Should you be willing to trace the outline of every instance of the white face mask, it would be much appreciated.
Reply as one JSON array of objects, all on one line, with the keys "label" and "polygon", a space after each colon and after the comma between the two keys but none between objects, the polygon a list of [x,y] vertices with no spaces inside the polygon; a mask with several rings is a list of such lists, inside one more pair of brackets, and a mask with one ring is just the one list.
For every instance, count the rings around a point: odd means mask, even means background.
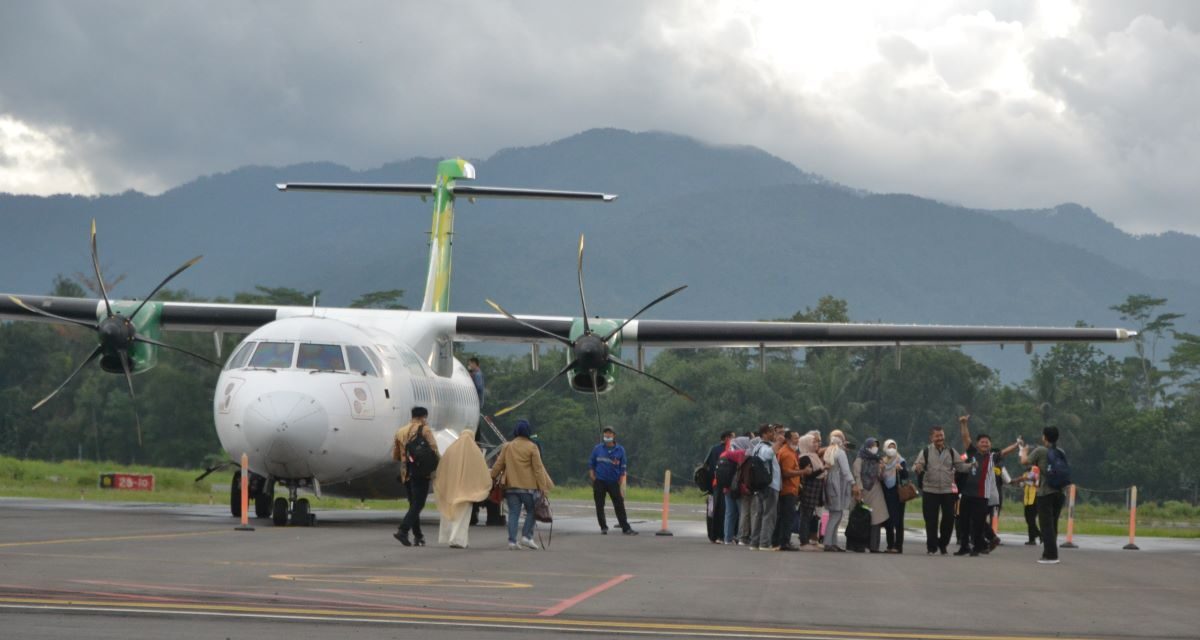
[{"label": "white face mask", "polygon": [[886,455],[889,457],[895,457],[899,454],[898,453],[896,449],[897,448],[891,447],[886,450]]},{"label": "white face mask", "polygon": [[614,442],[614,438],[610,436],[604,436],[602,440],[606,443],[610,443]]},{"label": "white face mask", "polygon": [[868,449],[869,454],[870,453],[873,455],[877,455],[879,450],[878,446],[874,446]]}]

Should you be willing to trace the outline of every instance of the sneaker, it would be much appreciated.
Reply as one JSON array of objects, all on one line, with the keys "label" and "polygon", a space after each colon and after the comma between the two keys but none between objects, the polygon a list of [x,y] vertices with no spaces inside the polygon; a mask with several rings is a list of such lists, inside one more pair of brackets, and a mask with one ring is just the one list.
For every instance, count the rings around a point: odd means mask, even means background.
[{"label": "sneaker", "polygon": [[[980,556],[980,552],[976,551],[972,551],[968,554],[970,558],[971,557],[978,557]],[[957,552],[955,555],[959,555]]]},{"label": "sneaker", "polygon": [[927,550],[927,555],[928,555],[932,556],[937,554],[938,552],[936,549],[934,550]]},{"label": "sneaker", "polygon": [[623,535],[631,536],[634,535],[638,535],[637,531],[631,528],[622,531]]},{"label": "sneaker", "polygon": [[533,550],[539,550],[540,548],[536,542],[530,538],[526,537],[522,537],[520,541],[520,546]]},{"label": "sneaker", "polygon": [[758,550],[763,551],[770,551],[772,552],[779,551],[781,547],[775,546],[760,546]]},{"label": "sneaker", "polygon": [[607,535],[608,533],[608,529],[606,528],[602,528],[599,532],[603,535]]},{"label": "sneaker", "polygon": [[945,546],[939,546],[939,550],[940,554],[944,556],[948,554],[947,547]]},{"label": "sneaker", "polygon": [[515,551],[520,549],[519,545],[515,542],[509,542],[508,545],[508,549],[511,550]]},{"label": "sneaker", "polygon": [[966,548],[961,548],[952,555],[957,556],[964,556],[970,554],[977,556],[978,554],[977,552],[973,552]]},{"label": "sneaker", "polygon": [[782,551],[799,551],[801,548],[791,544],[783,544],[785,545],[780,545],[779,550]]},{"label": "sneaker", "polygon": [[997,537],[991,540],[989,547],[989,551],[994,550],[1001,544],[1001,540]]},{"label": "sneaker", "polygon": [[415,537],[414,540],[414,544],[417,546],[421,547],[426,546],[425,538],[423,537]]},{"label": "sneaker", "polygon": [[1030,540],[1026,542],[1025,543],[1026,546],[1033,546],[1038,544],[1035,540]]},{"label": "sneaker", "polygon": [[1040,564],[1059,564],[1061,560],[1057,559],[1050,559],[1042,558],[1036,561]]},{"label": "sneaker", "polygon": [[752,544],[748,546],[749,551],[750,550],[759,550],[759,546],[756,544]]},{"label": "sneaker", "polygon": [[393,537],[399,541],[402,545],[407,547],[412,546],[412,542],[410,540],[406,531],[400,530],[393,534]]}]

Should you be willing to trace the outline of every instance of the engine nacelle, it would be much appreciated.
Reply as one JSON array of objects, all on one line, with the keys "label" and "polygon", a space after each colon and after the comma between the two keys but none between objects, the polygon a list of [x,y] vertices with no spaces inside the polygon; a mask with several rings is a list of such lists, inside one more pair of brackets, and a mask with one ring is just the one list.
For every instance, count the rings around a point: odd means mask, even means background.
[{"label": "engine nacelle", "polygon": [[[162,303],[148,302],[131,322],[127,319],[142,303],[138,301],[111,301],[114,318],[108,318],[105,308],[101,306],[96,319],[103,324],[99,334],[100,344],[106,347],[99,360],[101,368],[106,372],[123,375],[124,371],[119,352],[113,348],[107,348],[109,344],[125,343],[129,355],[131,372],[137,374],[150,370],[157,365],[158,346],[143,342],[133,341],[132,336],[136,334],[156,340],[161,339],[161,331]],[[105,333],[112,333],[111,339],[106,340]],[[128,342],[123,341],[128,335]]]},{"label": "engine nacelle", "polygon": [[571,370],[568,378],[570,386],[573,390],[586,393],[593,393],[593,385],[597,393],[605,393],[615,384],[617,367],[607,360],[610,356],[619,358],[621,350],[620,334],[614,335],[607,344],[600,338],[620,326],[621,320],[603,319],[589,319],[587,324],[592,333],[586,334],[582,318],[576,318],[572,324],[569,336],[573,343],[572,356],[579,364]]}]

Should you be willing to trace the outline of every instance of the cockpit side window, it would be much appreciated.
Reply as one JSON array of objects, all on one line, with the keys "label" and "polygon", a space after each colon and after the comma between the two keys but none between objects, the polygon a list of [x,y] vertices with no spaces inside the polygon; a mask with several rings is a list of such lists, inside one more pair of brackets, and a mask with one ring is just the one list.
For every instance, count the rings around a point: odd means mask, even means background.
[{"label": "cockpit side window", "polygon": [[292,364],[292,357],[295,346],[293,342],[260,342],[250,361],[250,367],[271,368],[290,368]]},{"label": "cockpit side window", "polygon": [[226,365],[225,370],[238,369],[244,367],[247,361],[254,350],[256,342],[246,342],[235,352]]},{"label": "cockpit side window", "polygon": [[374,365],[381,376],[384,374],[384,370],[383,363],[379,356],[374,351],[370,345],[363,347],[363,350]]},{"label": "cockpit side window", "polygon": [[347,346],[346,351],[351,371],[377,377],[378,374],[372,362],[367,356],[362,348],[355,346]]},{"label": "cockpit side window", "polygon": [[300,344],[296,367],[303,369],[330,370],[338,371],[346,369],[344,356],[340,345],[315,344]]}]

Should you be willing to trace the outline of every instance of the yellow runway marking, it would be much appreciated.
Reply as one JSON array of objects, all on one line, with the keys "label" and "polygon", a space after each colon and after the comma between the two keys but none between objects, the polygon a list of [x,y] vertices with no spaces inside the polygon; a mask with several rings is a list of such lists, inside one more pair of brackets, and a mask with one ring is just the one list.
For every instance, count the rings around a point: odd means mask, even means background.
[{"label": "yellow runway marking", "polygon": [[336,583],[347,584],[366,584],[388,586],[404,586],[495,589],[524,589],[531,588],[532,584],[513,582],[413,576],[349,575],[310,575],[277,574],[269,576],[273,579],[298,582]]},{"label": "yellow runway marking", "polygon": [[0,548],[47,545],[117,541],[163,539],[201,536],[229,532],[233,529],[225,529],[169,534],[138,534],[119,536],[72,538],[13,542],[0,543]]},{"label": "yellow runway marking", "polygon": [[[752,626],[641,622],[627,619],[610,621],[598,620],[482,615],[454,615],[343,610],[338,609],[183,603],[113,602],[98,600],[8,597],[0,597],[0,606],[24,605],[30,608],[46,607],[89,608],[114,611],[225,615],[319,618],[335,620],[375,622],[401,622],[473,626],[538,628],[571,631],[605,630],[617,633],[707,634],[792,638],[865,638],[877,640],[1050,640],[1042,636],[973,635],[946,633],[905,633],[782,628]],[[1054,640],[1073,640],[1055,635]]]}]

